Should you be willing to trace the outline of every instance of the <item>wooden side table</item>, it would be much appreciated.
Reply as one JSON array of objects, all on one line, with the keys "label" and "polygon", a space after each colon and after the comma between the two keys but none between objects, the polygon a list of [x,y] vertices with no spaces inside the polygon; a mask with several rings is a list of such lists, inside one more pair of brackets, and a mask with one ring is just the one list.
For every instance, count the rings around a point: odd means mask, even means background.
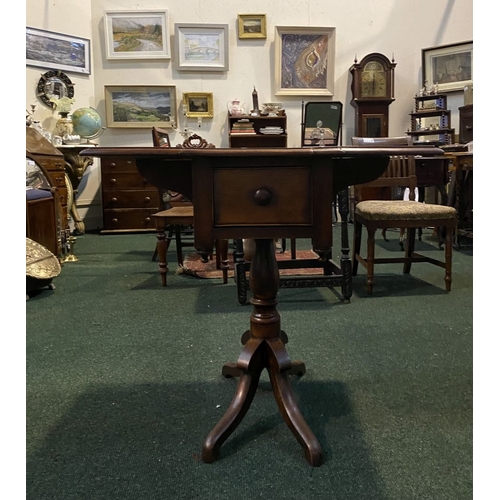
[{"label": "wooden side table", "polygon": [[[274,249],[274,241],[277,237],[296,238],[311,238],[315,252],[326,255],[332,246],[332,201],[335,194],[350,185],[370,181],[380,176],[387,167],[390,155],[407,154],[435,155],[443,152],[436,148],[365,148],[350,147],[346,148],[283,148],[176,150],[169,148],[98,148],[94,150],[84,150],[81,154],[103,157],[116,154],[135,158],[137,168],[147,181],[157,186],[182,192],[192,200],[194,207],[195,246],[200,254],[209,255],[215,239],[250,238],[256,239],[256,248],[250,270],[253,311],[250,315],[250,329],[243,334],[244,347],[237,362],[224,365],[222,374],[240,376],[232,402],[224,415],[207,436],[202,446],[202,460],[210,463],[217,459],[221,446],[242,421],[254,397],[262,370],[267,368],[281,415],[302,447],[307,461],[311,466],[319,466],[323,459],[321,445],[301,414],[289,381],[289,375],[305,372],[304,363],[290,360],[285,345],[288,340],[280,325],[280,316],[276,308],[278,301],[279,274]],[[184,168],[175,168],[175,160],[191,160]]]}]

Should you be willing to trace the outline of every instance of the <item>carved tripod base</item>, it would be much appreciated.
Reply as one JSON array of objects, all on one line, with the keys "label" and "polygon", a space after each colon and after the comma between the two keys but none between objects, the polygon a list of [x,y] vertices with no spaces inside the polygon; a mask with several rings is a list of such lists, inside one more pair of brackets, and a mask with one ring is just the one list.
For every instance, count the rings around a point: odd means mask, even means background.
[{"label": "carved tripod base", "polygon": [[320,466],[323,460],[321,446],[304,419],[297,405],[289,380],[291,374],[305,374],[305,365],[301,362],[292,362],[285,348],[287,340],[286,334],[280,330],[280,316],[276,310],[279,275],[274,253],[273,240],[256,240],[256,249],[250,272],[250,285],[254,296],[250,301],[254,308],[250,318],[251,324],[250,331],[245,333],[242,338],[244,346],[237,363],[227,363],[222,371],[225,376],[239,376],[238,386],[227,411],[209,434],[203,444],[201,457],[204,462],[211,463],[217,459],[222,445],[242,421],[250,406],[257,390],[261,372],[264,368],[268,370],[276,401],[283,418],[303,449],[306,460],[311,466]]}]

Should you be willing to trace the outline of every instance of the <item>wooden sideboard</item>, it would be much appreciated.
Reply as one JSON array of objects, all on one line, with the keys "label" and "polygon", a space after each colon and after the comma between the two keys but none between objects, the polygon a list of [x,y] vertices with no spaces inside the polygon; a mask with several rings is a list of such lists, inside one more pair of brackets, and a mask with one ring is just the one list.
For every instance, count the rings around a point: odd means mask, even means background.
[{"label": "wooden sideboard", "polygon": [[101,158],[101,181],[103,216],[103,226],[102,233],[155,231],[155,225],[151,215],[161,209],[161,201],[158,189],[147,182],[138,171],[133,157],[110,156]]}]

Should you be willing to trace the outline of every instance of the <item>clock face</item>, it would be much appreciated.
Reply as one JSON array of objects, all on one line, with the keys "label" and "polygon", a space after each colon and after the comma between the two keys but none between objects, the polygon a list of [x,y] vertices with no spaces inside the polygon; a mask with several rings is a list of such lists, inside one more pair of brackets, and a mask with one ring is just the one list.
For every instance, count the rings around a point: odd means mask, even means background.
[{"label": "clock face", "polygon": [[381,64],[373,61],[365,65],[361,74],[361,97],[386,97],[387,91],[387,84],[386,75]]}]

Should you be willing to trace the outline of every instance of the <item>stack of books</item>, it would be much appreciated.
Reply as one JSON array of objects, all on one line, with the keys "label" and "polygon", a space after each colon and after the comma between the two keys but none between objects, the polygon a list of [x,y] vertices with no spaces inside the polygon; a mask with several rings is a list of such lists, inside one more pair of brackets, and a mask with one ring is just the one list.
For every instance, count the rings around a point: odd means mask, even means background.
[{"label": "stack of books", "polygon": [[244,135],[257,135],[253,126],[253,122],[251,122],[247,119],[242,119],[233,123],[231,131],[231,134]]}]

